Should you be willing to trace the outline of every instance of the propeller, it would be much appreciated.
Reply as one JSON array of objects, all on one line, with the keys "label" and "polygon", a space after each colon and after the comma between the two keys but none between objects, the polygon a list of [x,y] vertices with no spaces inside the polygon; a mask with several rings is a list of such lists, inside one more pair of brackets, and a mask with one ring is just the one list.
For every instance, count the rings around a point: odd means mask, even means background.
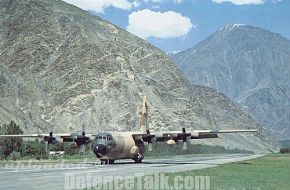
[{"label": "propeller", "polygon": [[53,127],[50,127],[50,131],[48,135],[46,136],[44,136],[45,146],[45,151],[48,152],[49,150],[50,144],[63,143],[63,139],[60,137],[54,136],[53,133]]},{"label": "propeller", "polygon": [[79,153],[83,153],[85,150],[85,145],[90,143],[90,138],[87,136],[86,135],[85,128],[83,124],[83,129],[81,135],[77,135],[74,137],[74,141],[76,144],[76,145],[80,147],[80,149]]},{"label": "propeller", "polygon": [[49,147],[49,145],[47,141],[45,141],[45,151],[47,154]]},{"label": "propeller", "polygon": [[85,152],[85,145],[83,143],[81,146],[80,144],[80,149],[79,153],[81,154]]},{"label": "propeller", "polygon": [[186,132],[186,129],[184,128],[182,128],[182,132],[181,135],[183,143],[182,150],[187,150],[188,148],[188,144],[187,146],[188,142],[187,144],[188,140]]},{"label": "propeller", "polygon": [[55,137],[53,135],[52,129],[50,133],[49,131],[49,135],[44,137],[45,145],[45,152],[48,152],[49,151],[49,147],[51,143],[52,145],[55,141]]},{"label": "propeller", "polygon": [[83,123],[82,128],[82,136],[85,136],[86,135],[85,130],[85,125]]}]

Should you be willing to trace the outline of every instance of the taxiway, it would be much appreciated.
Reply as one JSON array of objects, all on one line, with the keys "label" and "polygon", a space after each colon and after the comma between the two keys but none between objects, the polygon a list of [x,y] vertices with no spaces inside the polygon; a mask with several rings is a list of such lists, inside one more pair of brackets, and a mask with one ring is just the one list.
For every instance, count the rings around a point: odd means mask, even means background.
[{"label": "taxiway", "polygon": [[94,163],[87,162],[76,164],[71,164],[64,162],[57,164],[42,164],[36,163],[4,165],[0,166],[0,189],[7,190],[11,190],[20,189],[24,190],[39,189],[47,189],[60,190],[65,189],[65,179],[68,175],[83,176],[89,175],[98,176],[133,176],[148,175],[163,172],[175,172],[193,170],[212,167],[227,163],[248,160],[263,156],[262,154],[256,154],[252,155],[246,154],[228,154],[226,155],[210,155],[200,156],[190,155],[174,157],[169,159],[145,159],[143,163],[139,164],[135,164],[130,160],[117,161],[114,165],[97,165]]}]

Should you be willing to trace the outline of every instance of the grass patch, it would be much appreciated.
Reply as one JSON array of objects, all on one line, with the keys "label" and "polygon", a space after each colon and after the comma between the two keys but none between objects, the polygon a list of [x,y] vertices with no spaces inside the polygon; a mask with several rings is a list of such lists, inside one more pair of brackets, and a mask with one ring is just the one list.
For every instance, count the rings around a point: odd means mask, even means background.
[{"label": "grass patch", "polygon": [[[182,176],[184,180],[186,176],[210,176],[210,190],[290,190],[290,154],[271,154],[263,157],[251,160],[225,164],[217,167],[198,170],[189,171],[185,172],[169,173],[164,174],[169,177],[169,185],[172,186],[174,185],[174,178],[177,176]],[[132,189],[137,189],[137,179],[134,179],[135,183],[135,187]]]},{"label": "grass patch", "polygon": [[145,152],[145,157],[148,158],[158,158],[162,157],[165,158],[169,158],[173,156],[187,155],[206,154],[234,154],[239,153],[254,154],[252,153],[254,152],[245,150],[237,149],[226,149],[225,147],[221,146],[213,146],[200,144],[196,144],[192,145],[188,142],[188,149],[186,150],[182,150],[182,143],[179,143],[175,145],[168,145],[165,143],[154,143],[153,145],[152,143],[153,149],[153,151],[149,152]]},{"label": "grass patch", "polygon": [[272,154],[263,157],[247,161],[226,164],[213,168],[183,172],[167,174],[171,180],[168,181],[173,181],[174,176],[186,176],[190,175],[195,176],[209,176],[211,184],[211,190],[277,190],[290,190],[290,155],[278,154]]}]

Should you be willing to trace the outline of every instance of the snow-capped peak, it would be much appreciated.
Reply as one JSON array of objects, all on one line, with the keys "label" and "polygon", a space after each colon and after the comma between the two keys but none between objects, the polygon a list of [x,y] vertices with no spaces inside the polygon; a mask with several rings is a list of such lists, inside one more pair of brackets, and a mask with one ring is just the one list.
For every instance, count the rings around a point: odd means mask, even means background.
[{"label": "snow-capped peak", "polygon": [[232,25],[228,25],[220,29],[220,31],[223,30],[227,30],[231,31],[240,27],[246,26],[243,24],[230,24]]},{"label": "snow-capped peak", "polygon": [[166,52],[168,55],[174,55],[181,52],[182,51],[170,51]]}]

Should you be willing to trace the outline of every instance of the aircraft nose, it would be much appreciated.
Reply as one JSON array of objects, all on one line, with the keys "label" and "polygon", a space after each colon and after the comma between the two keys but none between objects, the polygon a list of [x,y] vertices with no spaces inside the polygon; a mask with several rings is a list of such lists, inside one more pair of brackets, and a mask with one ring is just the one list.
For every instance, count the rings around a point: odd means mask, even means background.
[{"label": "aircraft nose", "polygon": [[105,156],[105,155],[107,151],[107,147],[105,145],[101,144],[97,144],[94,149],[93,152],[94,150],[95,155],[99,158],[103,156]]}]

